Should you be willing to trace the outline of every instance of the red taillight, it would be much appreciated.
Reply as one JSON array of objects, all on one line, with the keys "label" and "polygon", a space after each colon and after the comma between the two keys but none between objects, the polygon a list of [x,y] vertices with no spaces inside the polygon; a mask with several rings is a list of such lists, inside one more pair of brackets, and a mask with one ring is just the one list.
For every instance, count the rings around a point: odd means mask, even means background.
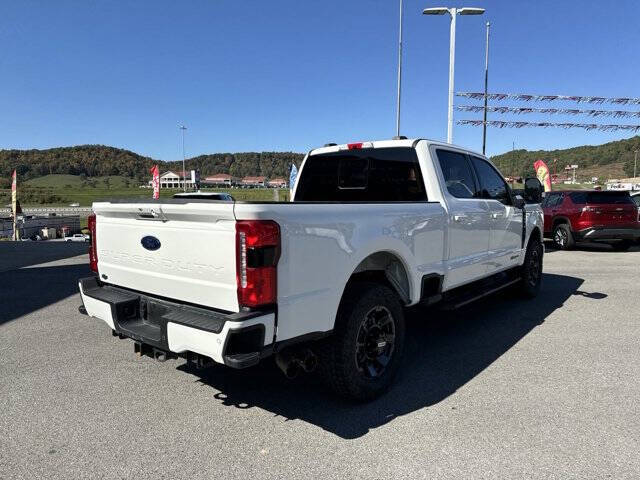
[{"label": "red taillight", "polygon": [[243,220],[236,222],[237,289],[238,293],[238,302],[241,307],[253,307],[275,303],[277,298],[277,264],[280,253],[280,230],[277,222],[261,220]]},{"label": "red taillight", "polygon": [[98,260],[96,244],[96,215],[93,213],[88,216],[88,227],[90,234],[89,260],[89,265],[91,270],[97,273],[98,271]]},{"label": "red taillight", "polygon": [[351,143],[347,144],[348,150],[359,149],[360,149],[363,147],[363,143],[361,142],[357,143]]}]

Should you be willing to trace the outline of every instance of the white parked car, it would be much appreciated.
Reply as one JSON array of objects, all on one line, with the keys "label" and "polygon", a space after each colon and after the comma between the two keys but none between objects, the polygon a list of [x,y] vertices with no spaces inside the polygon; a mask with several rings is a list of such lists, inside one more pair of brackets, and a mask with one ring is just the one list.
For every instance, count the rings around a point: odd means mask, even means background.
[{"label": "white parked car", "polygon": [[187,192],[177,193],[173,195],[173,198],[191,199],[204,200],[215,200],[234,201],[233,197],[229,193],[215,192],[205,192],[197,191],[195,192]]},{"label": "white parked car", "polygon": [[67,242],[87,242],[91,241],[89,235],[83,234],[79,233],[81,234],[75,234],[71,236],[65,238],[66,243]]},{"label": "white parked car", "polygon": [[541,186],[534,178],[526,183],[527,205],[522,197],[514,195],[500,173],[485,157],[458,147],[423,139],[396,139],[340,145],[331,144],[310,152],[304,160],[290,202],[241,202],[177,198],[165,201],[95,202],[89,224],[92,233],[91,268],[97,274],[78,282],[83,303],[80,311],[105,322],[115,335],[134,339],[136,352],[160,359],[178,355],[200,364],[206,359],[235,368],[249,367],[274,354],[279,367],[290,377],[318,366],[328,385],[341,395],[360,400],[376,398],[390,386],[401,363],[405,333],[404,307],[440,303],[454,309],[503,288],[512,287],[528,298],[537,295],[541,285],[543,256],[543,215],[539,205]]}]

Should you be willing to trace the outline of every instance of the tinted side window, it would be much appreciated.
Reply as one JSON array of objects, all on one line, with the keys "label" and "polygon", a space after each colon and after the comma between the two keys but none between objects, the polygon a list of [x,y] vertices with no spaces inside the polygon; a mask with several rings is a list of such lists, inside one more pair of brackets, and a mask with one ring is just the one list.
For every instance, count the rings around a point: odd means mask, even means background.
[{"label": "tinted side window", "polygon": [[481,191],[482,198],[496,200],[506,205],[511,205],[511,200],[507,184],[500,174],[486,161],[477,157],[471,157],[480,181]]},{"label": "tinted side window", "polygon": [[633,203],[629,194],[627,191],[600,191],[598,192],[589,192],[587,195],[587,204],[629,204]]},{"label": "tinted side window", "polygon": [[414,148],[375,148],[334,152],[309,156],[301,173],[295,199],[297,201],[341,201],[374,202],[426,201],[427,197],[417,157]]},{"label": "tinted side window", "polygon": [[474,198],[477,194],[474,177],[469,163],[465,155],[461,153],[438,149],[436,153],[444,178],[448,192],[455,197],[460,198]]},{"label": "tinted side window", "polygon": [[582,204],[586,204],[587,200],[587,196],[586,192],[573,192],[569,194],[569,195],[573,203],[578,205]]},{"label": "tinted side window", "polygon": [[547,194],[547,196],[545,200],[544,207],[552,207],[560,205],[562,202],[562,195],[557,193],[552,193],[554,194]]}]

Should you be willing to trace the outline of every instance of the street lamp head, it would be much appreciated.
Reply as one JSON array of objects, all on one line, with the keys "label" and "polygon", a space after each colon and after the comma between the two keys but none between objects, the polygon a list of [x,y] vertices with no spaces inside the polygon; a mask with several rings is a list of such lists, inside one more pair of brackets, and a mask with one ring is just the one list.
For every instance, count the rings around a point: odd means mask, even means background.
[{"label": "street lamp head", "polygon": [[442,15],[449,12],[448,8],[444,7],[434,7],[432,8],[428,8],[424,9],[422,13],[425,15]]},{"label": "street lamp head", "polygon": [[470,7],[464,7],[457,10],[460,15],[482,15],[485,11],[486,10],[482,8]]}]

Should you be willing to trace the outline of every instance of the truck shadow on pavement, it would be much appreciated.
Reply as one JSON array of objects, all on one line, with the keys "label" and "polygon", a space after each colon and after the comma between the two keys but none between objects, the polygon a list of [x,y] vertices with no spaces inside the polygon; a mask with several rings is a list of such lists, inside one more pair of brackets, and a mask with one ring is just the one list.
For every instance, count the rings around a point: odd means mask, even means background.
[{"label": "truck shadow on pavement", "polygon": [[[575,251],[595,252],[614,253],[621,253],[636,252],[640,251],[640,245],[632,245],[629,250],[621,252],[614,249],[611,245],[603,243],[587,242],[578,242],[573,249]],[[556,247],[553,241],[545,240],[544,244],[545,246],[545,254],[555,253],[557,252],[561,254],[566,253]]]},{"label": "truck shadow on pavement", "polygon": [[[310,423],[345,439],[358,438],[398,417],[435,404],[450,396],[479,374],[546,319],[568,299],[579,291],[583,279],[563,275],[545,274],[542,290],[537,299],[531,301],[519,300],[505,292],[451,313],[436,310],[414,309],[407,312],[408,324],[404,363],[396,383],[388,393],[375,401],[365,404],[354,404],[333,396],[313,374],[289,382],[270,360],[252,369],[238,371],[222,367],[198,370],[182,365],[177,368],[194,374],[198,381],[210,386],[219,392],[212,391],[213,400],[227,406],[244,409],[257,407],[289,420],[299,420]],[[604,298],[591,293],[591,298]]]},{"label": "truck shadow on pavement", "polygon": [[0,273],[0,325],[19,318],[30,313],[43,308],[78,293],[78,279],[91,275],[87,263],[79,264],[23,268]]},{"label": "truck shadow on pavement", "polygon": [[[0,242],[0,273],[15,269],[68,258],[88,253],[88,243],[56,241],[30,242]],[[0,288],[5,287],[4,280],[0,286]],[[3,278],[8,274],[4,273]]]}]

